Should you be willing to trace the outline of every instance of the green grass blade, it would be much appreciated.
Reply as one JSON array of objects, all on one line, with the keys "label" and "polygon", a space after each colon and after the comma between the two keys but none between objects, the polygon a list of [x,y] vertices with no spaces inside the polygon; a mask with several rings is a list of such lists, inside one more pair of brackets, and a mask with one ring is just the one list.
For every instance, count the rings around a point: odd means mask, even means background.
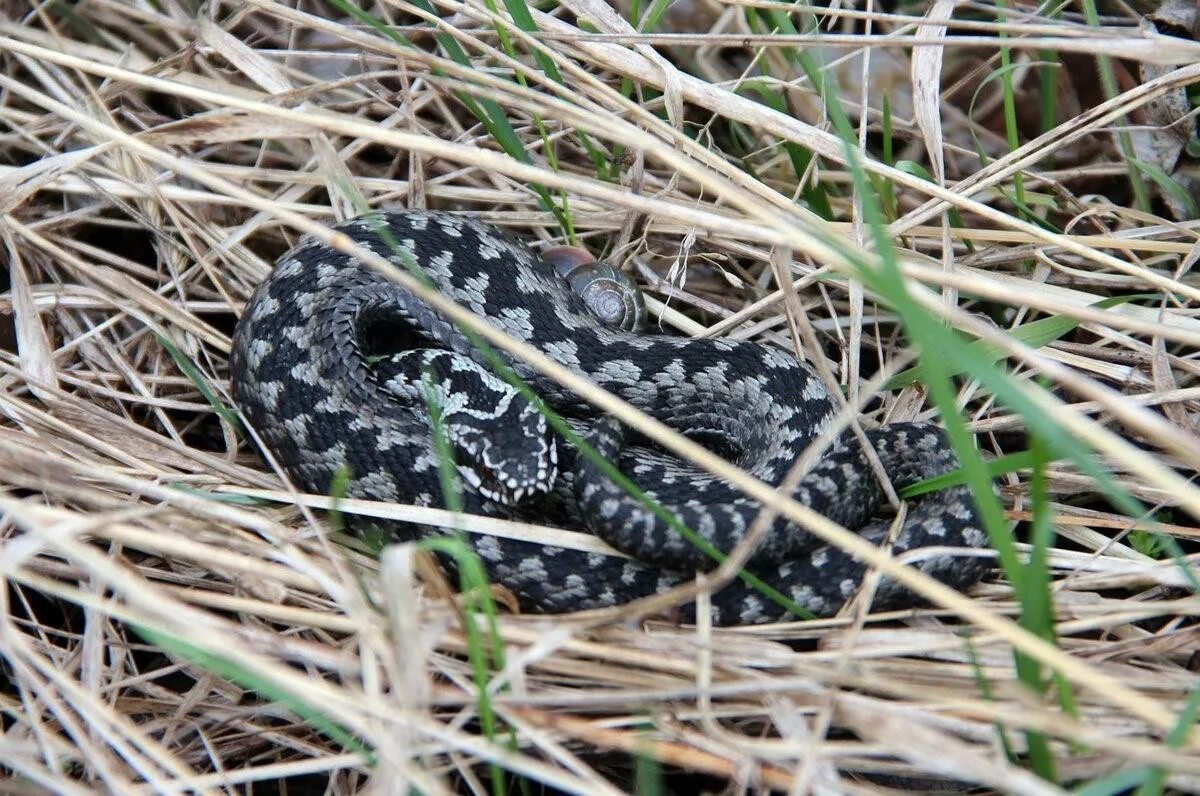
[{"label": "green grass blade", "polygon": [[[1145,513],[1140,503],[1119,486],[1086,446],[1044,414],[1030,397],[1010,383],[1000,368],[971,356],[970,345],[956,331],[949,329],[911,300],[882,221],[859,160],[852,129],[832,86],[826,85],[825,96],[828,113],[845,145],[847,162],[856,188],[863,200],[863,211],[878,253],[878,266],[869,266],[835,240],[831,240],[857,269],[857,276],[897,312],[907,336],[921,355],[923,379],[934,402],[938,406],[949,437],[961,459],[962,467],[976,500],[983,523],[1005,571],[1011,574],[1018,597],[1027,602],[1029,597],[1023,586],[1026,579],[1016,556],[1011,533],[987,477],[987,469],[973,446],[970,434],[954,405],[955,395],[949,380],[950,369],[970,375],[1002,403],[1020,414],[1040,447],[1036,455],[1045,461],[1053,457],[1067,457],[1083,472],[1094,479],[1108,501],[1131,517]],[[1179,557],[1181,567],[1195,583],[1195,576]],[[1030,612],[1036,616],[1040,606],[1032,605]],[[1186,710],[1188,722],[1189,728],[1193,716]],[[928,356],[932,349],[938,356]]]},{"label": "green grass blade", "polygon": [[[895,164],[898,169],[931,183],[935,182],[932,176],[923,165],[909,160],[900,160]],[[946,211],[951,227],[961,229],[965,228],[961,215],[956,208],[950,206]],[[975,253],[974,242],[968,239],[963,242],[970,253]]]},{"label": "green grass blade", "polygon": [[1195,219],[1200,215],[1200,209],[1192,195],[1175,179],[1158,166],[1139,159],[1135,158],[1131,161],[1159,187],[1162,192],[1171,196],[1184,208],[1187,218]]},{"label": "green grass blade", "polygon": [[[899,496],[904,499],[911,499],[924,494],[967,483],[966,476],[962,469],[957,469],[952,472],[923,480],[901,490]],[[985,463],[989,477],[993,479],[1001,475],[1030,468],[1035,463],[1031,451],[1021,451],[1015,453],[988,460]]]},{"label": "green grass blade", "polygon": [[[1067,316],[1055,316],[1034,321],[1008,331],[1009,337],[1032,348],[1039,348],[1062,338],[1077,328],[1081,322]],[[971,353],[981,361],[993,363],[1008,357],[1003,349],[985,341],[976,341],[968,344]],[[1151,294],[1135,294],[1131,295],[1109,297],[1088,306],[1095,309],[1107,309],[1137,300],[1148,300],[1157,298]],[[919,375],[919,367],[913,367],[897,374],[885,383],[884,390],[894,390],[915,382]],[[961,375],[963,371],[954,369],[950,375]]]},{"label": "green grass blade", "polygon": [[[813,212],[827,220],[831,220],[835,217],[824,186],[810,181],[810,166],[814,156],[812,152],[789,141],[784,141],[783,146],[797,179],[804,182],[801,190],[801,194]],[[757,95],[763,104],[783,114],[788,114],[787,104],[782,95],[777,91],[758,80],[747,80],[742,87],[743,92],[750,91]]]},{"label": "green grass blade", "polygon": [[[499,724],[488,687],[491,672],[502,669],[504,664],[503,648],[496,623],[497,611],[491,596],[489,582],[483,564],[462,538],[439,537],[423,540],[417,544],[418,548],[438,553],[454,560],[467,619],[462,624],[467,643],[467,653],[476,690],[476,707],[483,735],[490,741],[496,742],[500,734]],[[489,763],[491,775],[490,780],[493,796],[503,796],[507,791],[507,777],[498,763]],[[488,620],[490,645],[471,615],[481,613]],[[510,736],[506,741],[510,748],[515,748],[515,739]]]},{"label": "green grass blade", "polygon": [[[1051,518],[1046,470],[1051,460],[1047,449],[1034,434],[1031,440],[1031,452],[1033,460],[1030,497],[1033,516],[1031,538],[1032,553],[1018,579],[1009,578],[1019,590],[1018,599],[1021,607],[1020,624],[1031,632],[1057,646],[1057,639],[1054,626],[1048,558],[1048,552],[1054,541],[1054,533]],[[1029,730],[1025,735],[1032,770],[1048,782],[1057,781],[1055,760],[1045,733]],[[1019,651],[1014,651],[1015,667],[1019,681],[1038,699],[1044,694],[1047,685],[1040,662]]]},{"label": "green grass blade", "polygon": [[144,625],[130,624],[131,628],[150,643],[181,657],[222,678],[239,685],[271,701],[281,705],[327,737],[349,751],[365,755],[374,766],[374,754],[371,749],[324,712],[249,670],[232,659],[210,651],[177,635]]},{"label": "green grass blade", "polygon": [[1153,776],[1153,769],[1149,767],[1141,767],[1117,773],[1092,782],[1073,791],[1076,796],[1124,796],[1148,781]]},{"label": "green grass blade", "polygon": [[[886,301],[899,315],[909,338],[921,354],[920,365],[931,396],[940,411],[948,438],[958,455],[964,475],[975,499],[981,520],[992,544],[1006,570],[1015,570],[1018,562],[1012,536],[985,465],[961,416],[955,408],[955,394],[951,385],[949,369],[957,366],[979,371],[979,362],[969,361],[960,334],[937,323],[910,298],[877,203],[860,162],[853,129],[837,97],[836,88],[828,79],[822,86],[825,105],[837,133],[842,139],[854,187],[862,202],[863,214],[879,257],[879,267],[870,267],[838,241],[833,243],[857,266],[859,278]],[[995,386],[1015,394],[989,366],[988,376]],[[945,357],[928,355],[932,351],[949,354]]]},{"label": "green grass blade", "polygon": [[[999,701],[994,693],[991,683],[988,679],[983,666],[979,661],[977,649],[970,635],[964,635],[963,639],[966,653],[976,687],[984,700],[995,703]],[[1000,745],[1006,759],[1015,764],[1019,762],[1019,757],[1013,745],[1006,728],[1002,721],[994,718],[992,725]]]},{"label": "green grass blade", "polygon": [[227,422],[240,436],[243,431],[239,415],[235,410],[225,404],[210,385],[204,376],[191,360],[187,357],[167,338],[156,332],[155,336],[158,342],[168,353],[176,365],[189,380],[217,415]]},{"label": "green grass blade", "polygon": [[[496,101],[486,98],[478,100],[465,92],[458,91],[455,96],[483,126],[506,154],[524,164],[533,164],[533,160],[508,118],[504,110]],[[408,39],[388,25],[344,0],[328,0],[344,13],[361,21],[395,42],[410,47],[414,46]],[[457,40],[447,34],[439,33],[434,35],[443,51],[456,63],[467,68],[474,68],[470,59]],[[529,186],[538,197],[539,206],[544,210],[553,214],[566,230],[565,214],[555,205],[548,190],[539,184]],[[433,6],[425,0],[412,0],[414,6],[432,17],[437,16]],[[434,74],[442,74],[439,70],[434,70]]]},{"label": "green grass blade", "polygon": [[[998,50],[1001,65],[1002,99],[1005,123],[1005,133],[1010,152],[1019,148],[1020,144],[1018,134],[1014,85],[1010,49],[1002,45]],[[1027,220],[1033,218],[1027,212],[1024,184],[1024,174],[1015,171],[1012,178],[1015,200]],[[996,5],[998,22],[1002,25],[1005,21],[1005,0],[997,0]],[[1009,35],[1002,26],[998,31],[998,38],[1004,41]]]},{"label": "green grass blade", "polygon": [[441,403],[432,386],[430,374],[427,370],[422,376],[422,389],[424,393],[429,419],[435,457],[438,463],[438,473],[445,509],[460,515],[463,511],[462,488],[455,465],[455,457],[446,432]]},{"label": "green grass blade", "polygon": [[[1195,730],[1197,715],[1200,710],[1200,685],[1196,685],[1192,690],[1187,703],[1181,711],[1176,724],[1166,739],[1167,746],[1174,749],[1180,749]],[[1167,772],[1160,767],[1154,767],[1136,792],[1136,796],[1159,796],[1164,792],[1167,776]]]},{"label": "green grass blade", "polygon": [[[1129,165],[1128,175],[1137,208],[1145,213],[1151,210],[1150,197],[1142,178],[1131,137],[1125,127],[1128,120],[1124,117],[1119,117],[1114,123],[1119,129],[1117,136],[1119,147],[1123,156]],[[1100,80],[1107,100],[1115,99],[1121,91],[1109,56],[1101,54],[1096,56]],[[1094,0],[1080,0],[1086,22],[1091,27],[1100,28],[1101,24],[1098,11]]]}]

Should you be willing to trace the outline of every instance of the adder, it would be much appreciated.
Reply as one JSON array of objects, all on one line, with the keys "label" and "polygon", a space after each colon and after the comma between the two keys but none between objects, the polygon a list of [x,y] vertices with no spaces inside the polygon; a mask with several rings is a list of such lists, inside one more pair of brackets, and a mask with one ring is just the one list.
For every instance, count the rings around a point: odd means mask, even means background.
[{"label": "adder", "polygon": [[[459,479],[465,512],[549,521],[594,533],[624,556],[585,552],[478,534],[466,535],[494,581],[512,590],[525,610],[554,613],[610,606],[668,589],[716,563],[550,428],[545,418],[521,392],[492,373],[485,358],[454,324],[394,282],[316,240],[305,239],[283,257],[250,299],[235,331],[230,366],[234,400],[278,463],[301,489],[327,494],[340,467],[348,471],[347,497],[432,506],[444,505],[429,408],[436,405]],[[716,452],[768,484],[776,484],[835,415],[835,403],[813,370],[780,349],[746,340],[685,338],[627,330],[599,320],[580,295],[530,248],[506,233],[462,215],[433,211],[397,211],[352,219],[337,228],[356,242],[400,265],[415,266],[442,294]],[[728,551],[746,534],[761,507],[729,484],[668,454],[523,363],[500,354],[506,364],[575,430],[651,498],[720,551]],[[830,615],[856,592],[865,565],[778,517],[755,549],[747,567],[808,612]],[[791,492],[797,500],[877,543],[887,540],[888,521],[874,516],[886,503],[883,490],[859,445],[848,436],[834,444]],[[891,545],[895,554],[926,547],[981,547],[986,541],[969,490],[957,485],[915,499]],[[958,462],[941,429],[930,423],[898,423],[865,432],[892,482],[897,488],[957,469]],[[782,619],[788,611],[739,581],[712,595],[713,621],[724,625]],[[917,568],[960,589],[978,580],[984,569],[980,558],[939,553],[918,557]],[[874,597],[874,606],[909,606],[915,597],[897,584],[884,579]],[[397,525],[398,538],[411,538],[423,529]]]}]

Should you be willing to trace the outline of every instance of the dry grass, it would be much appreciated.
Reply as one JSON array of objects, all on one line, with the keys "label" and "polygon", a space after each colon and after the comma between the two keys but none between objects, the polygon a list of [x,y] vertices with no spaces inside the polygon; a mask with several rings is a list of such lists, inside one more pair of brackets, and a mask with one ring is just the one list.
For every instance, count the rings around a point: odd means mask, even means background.
[{"label": "dry grass", "polygon": [[[1142,75],[1115,98],[1084,104],[1082,87],[1060,81],[1061,103],[1083,105],[1016,149],[1006,145],[999,78],[971,94],[1000,64],[996,33],[1005,33],[1029,105],[1039,102],[1027,62],[1055,48],[1086,84],[1094,52],[1123,56],[1123,66],[1200,62],[1194,42],[1146,39],[1125,15],[1105,18],[1103,31],[1014,10],[998,25],[994,11],[964,4],[945,44],[917,17],[855,11],[827,24],[847,38],[769,38],[747,28],[746,10],[763,4],[678,2],[658,28],[688,35],[641,38],[597,0],[568,0],[552,15],[533,12],[544,35],[535,41],[477,0],[437,5],[474,67],[449,61],[403,2],[372,9],[421,45],[410,49],[322,7],[257,0],[235,7],[97,2],[13,7],[0,20],[3,242],[10,283],[0,364],[0,570],[6,582],[1,627],[4,792],[219,792],[283,782],[296,789],[497,792],[520,786],[592,793],[720,788],[832,793],[934,786],[1039,794],[1086,781],[1113,792],[1114,774],[1156,767],[1178,791],[1200,791],[1200,742],[1171,730],[1194,719],[1198,600],[1185,570],[1152,546],[1149,528],[1195,551],[1200,513],[1197,362],[1196,222],[1171,220],[1161,200],[1138,210],[1112,131],[1200,80],[1200,65]],[[1032,497],[1027,469],[1001,476],[1000,493],[1021,540],[1033,515],[1046,510],[1058,538],[1048,550],[1056,643],[1020,629],[1022,601],[999,571],[965,597],[930,584],[857,538],[740,478],[746,489],[928,595],[937,608],[886,616],[851,607],[838,618],[723,631],[646,619],[659,604],[568,619],[503,616],[504,664],[488,674],[484,704],[501,727],[493,740],[482,733],[468,622],[426,560],[403,547],[374,558],[358,542],[324,533],[323,497],[295,495],[211,403],[227,403],[228,338],[241,303],[295,236],[352,213],[357,202],[460,209],[546,242],[563,233],[530,186],[543,185],[567,210],[580,240],[606,250],[647,284],[656,321],[679,334],[751,336],[792,349],[797,340],[872,422],[937,416],[919,384],[882,392],[883,378],[912,364],[894,315],[849,277],[871,238],[851,197],[845,151],[784,44],[825,49],[852,120],[869,107],[868,173],[898,196],[888,230],[922,309],[1007,355],[1011,383],[1046,419],[1096,450],[1110,485],[1061,460],[1046,467],[1047,498]],[[957,400],[982,450],[997,455],[1023,451],[1027,420],[974,380],[959,381]],[[527,164],[508,158],[464,108],[459,91],[498,102],[531,156]],[[831,220],[798,205],[799,183],[782,141],[820,155],[805,177],[831,191]],[[897,153],[946,178],[936,185],[879,159],[882,94],[891,96]],[[558,530],[482,519],[471,529],[588,548],[596,540]],[[1014,650],[1058,673],[1058,687],[1036,695],[1019,683]],[[1027,348],[1021,330],[1047,316],[1078,322],[1048,344]],[[782,91],[793,113],[776,113],[741,89],[748,74]],[[437,511],[351,502],[344,510],[436,522]],[[599,180],[576,131],[605,148],[616,181]],[[1020,216],[1013,203],[1014,177],[1054,231]],[[720,471],[723,464],[662,429],[662,441]],[[1145,504],[1145,516],[1112,509],[1113,484]],[[547,80],[527,55],[535,47],[564,74],[564,87]],[[1054,759],[1052,778],[1031,772],[1041,748]],[[1155,297],[1101,309],[1100,299],[1129,293]],[[602,407],[629,412],[593,387],[578,386]],[[516,43],[517,60],[504,55],[495,25]],[[536,354],[497,337],[494,342],[536,362]],[[607,35],[582,34],[579,16]],[[949,227],[947,206],[966,221]]]}]

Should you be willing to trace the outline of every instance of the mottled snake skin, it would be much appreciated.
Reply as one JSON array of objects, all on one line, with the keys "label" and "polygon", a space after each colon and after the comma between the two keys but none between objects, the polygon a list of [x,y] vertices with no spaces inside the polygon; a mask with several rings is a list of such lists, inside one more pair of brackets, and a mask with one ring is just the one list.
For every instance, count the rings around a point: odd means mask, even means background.
[{"label": "mottled snake skin", "polygon": [[[467,534],[494,581],[509,588],[527,611],[559,612],[611,606],[673,587],[714,564],[544,427],[543,419],[499,381],[484,384],[475,363],[484,360],[447,320],[398,286],[344,255],[309,239],[284,256],[249,302],[236,330],[230,365],[234,399],[278,462],[301,489],[326,494],[339,466],[349,467],[349,497],[435,506],[443,505],[421,373],[446,409],[447,434],[455,438],[467,512],[545,519],[594,533],[632,559]],[[398,244],[443,294],[662,421],[719,451],[758,478],[775,485],[834,415],[834,404],[820,380],[788,353],[750,341],[683,338],[627,332],[601,324],[574,293],[530,249],[506,234],[468,218],[443,212],[401,211],[349,221],[338,228],[357,242],[401,265],[391,246]],[[655,449],[527,366],[505,358],[514,371],[639,486],[722,552],[744,536],[758,512],[758,504],[714,477]],[[856,591],[866,568],[782,519],[774,521],[748,568],[815,615],[833,613]],[[886,539],[888,522],[872,519],[886,499],[865,457],[854,443],[842,440],[814,465],[794,493],[797,500],[877,542]],[[897,553],[928,546],[977,547],[986,543],[968,490],[954,486],[911,502],[892,549]],[[931,424],[904,423],[866,432],[896,488],[955,469],[958,462],[940,430]],[[785,610],[737,581],[713,596],[714,621],[723,624],[763,622],[786,616]],[[976,581],[985,569],[978,557],[937,554],[920,559],[921,570],[960,589]],[[510,478],[506,447],[509,438],[541,457]],[[875,606],[912,605],[912,595],[886,579],[876,593]],[[503,411],[508,414],[486,434],[477,427]],[[420,531],[406,526],[394,530],[405,539]]]}]

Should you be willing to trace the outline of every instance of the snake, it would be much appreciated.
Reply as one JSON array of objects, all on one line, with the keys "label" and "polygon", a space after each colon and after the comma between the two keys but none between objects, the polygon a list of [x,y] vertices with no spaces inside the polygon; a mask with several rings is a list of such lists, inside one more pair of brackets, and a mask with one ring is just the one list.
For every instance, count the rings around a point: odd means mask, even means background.
[{"label": "snake", "polygon": [[[607,545],[582,550],[486,533],[464,534],[492,581],[509,589],[523,612],[560,613],[617,606],[674,588],[717,566],[690,535],[727,554],[752,530],[763,506],[739,488],[669,451],[505,351],[484,351],[448,317],[393,280],[316,238],[305,237],[283,256],[249,298],[235,327],[229,363],[232,399],[274,461],[299,489],[327,495],[337,482],[346,497],[430,507],[453,506],[466,514],[539,521],[595,535]],[[597,316],[583,296],[532,248],[509,233],[462,213],[428,210],[388,210],[369,213],[334,226],[357,245],[419,275],[422,281],[516,340],[521,341],[774,487],[837,416],[839,404],[812,368],[781,348],[747,339],[685,337],[627,329]],[[971,491],[962,483],[922,494],[906,505],[901,523],[887,518],[889,497],[862,443],[873,448],[884,475],[898,489],[958,470],[959,459],[941,427],[931,422],[900,422],[838,435],[787,493],[799,502],[897,555],[908,553],[914,567],[955,588],[968,589],[987,569],[970,550],[987,544]],[[786,599],[782,601],[736,578],[710,595],[706,604],[716,625],[754,624],[785,619],[798,608],[818,616],[834,614],[857,592],[869,568],[861,561],[779,514],[761,532],[744,567]],[[918,596],[890,578],[878,579],[871,605],[899,609],[919,604]],[[396,520],[386,530],[399,542],[424,537],[432,528]],[[678,607],[683,620],[695,619],[694,604]],[[596,455],[581,454],[581,439]]]}]

